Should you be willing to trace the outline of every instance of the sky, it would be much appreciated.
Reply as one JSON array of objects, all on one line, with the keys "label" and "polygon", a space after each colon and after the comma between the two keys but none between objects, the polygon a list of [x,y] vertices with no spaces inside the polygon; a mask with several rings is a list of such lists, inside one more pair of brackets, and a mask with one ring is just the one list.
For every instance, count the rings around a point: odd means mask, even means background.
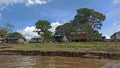
[{"label": "sky", "polygon": [[107,37],[108,39],[114,33],[120,31],[120,0],[0,0],[0,26],[4,26],[6,22],[9,22],[15,26],[16,27],[12,30],[22,33],[26,38],[30,38],[32,37],[39,36],[34,32],[33,32],[35,29],[35,23],[39,20],[46,20],[50,22],[52,27],[50,30],[50,31],[54,32],[55,28],[59,25],[61,25],[67,22],[68,22],[73,19],[76,14],[76,10],[82,8],[87,8],[94,9],[94,10],[104,14],[106,17],[105,22],[104,20],[102,28],[103,29],[99,30],[102,35]]}]

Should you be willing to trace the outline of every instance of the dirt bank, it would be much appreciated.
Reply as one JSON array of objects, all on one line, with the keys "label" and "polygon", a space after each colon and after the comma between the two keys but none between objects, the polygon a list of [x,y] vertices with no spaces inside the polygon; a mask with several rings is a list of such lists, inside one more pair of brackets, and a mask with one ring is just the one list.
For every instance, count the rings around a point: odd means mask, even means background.
[{"label": "dirt bank", "polygon": [[114,59],[120,59],[120,53],[114,53],[100,52],[74,52],[60,51],[46,51],[32,50],[1,50],[0,53],[0,55],[30,55],[35,56],[33,55],[46,56],[58,56],[71,57],[77,57],[90,58],[101,58]]}]

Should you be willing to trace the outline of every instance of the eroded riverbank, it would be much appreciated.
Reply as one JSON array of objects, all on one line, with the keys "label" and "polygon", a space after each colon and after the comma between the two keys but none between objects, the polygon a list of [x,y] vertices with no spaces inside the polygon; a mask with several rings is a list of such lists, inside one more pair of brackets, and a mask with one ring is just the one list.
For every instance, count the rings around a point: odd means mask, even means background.
[{"label": "eroded riverbank", "polygon": [[56,56],[69,57],[76,57],[89,58],[100,58],[105,59],[103,58],[108,59],[120,59],[120,53],[116,53],[104,52],[75,52],[61,51],[46,51],[32,50],[1,50],[0,53],[0,55],[22,55],[35,56]]}]

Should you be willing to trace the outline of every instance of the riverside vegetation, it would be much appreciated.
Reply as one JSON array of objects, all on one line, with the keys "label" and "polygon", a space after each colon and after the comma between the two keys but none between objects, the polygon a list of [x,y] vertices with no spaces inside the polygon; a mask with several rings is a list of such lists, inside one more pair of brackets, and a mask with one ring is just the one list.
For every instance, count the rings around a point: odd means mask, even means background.
[{"label": "riverside vegetation", "polygon": [[32,50],[47,51],[64,51],[75,52],[79,52],[84,51],[87,52],[94,51],[98,52],[96,51],[103,52],[112,52],[119,53],[120,51],[120,42],[70,42],[66,43],[33,43],[19,44],[8,44],[14,47],[10,48],[1,48],[1,50]]}]

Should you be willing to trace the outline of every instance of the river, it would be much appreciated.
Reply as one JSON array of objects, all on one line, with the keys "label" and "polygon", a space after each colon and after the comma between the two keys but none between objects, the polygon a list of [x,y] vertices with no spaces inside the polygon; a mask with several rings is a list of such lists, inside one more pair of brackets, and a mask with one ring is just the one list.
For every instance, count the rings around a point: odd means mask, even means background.
[{"label": "river", "polygon": [[95,59],[81,58],[77,57],[71,58],[73,57],[64,57],[52,56],[54,57],[50,56],[27,56],[13,55],[9,55],[11,56],[7,55],[8,56],[3,55],[4,56],[0,56],[0,68],[120,68],[120,60],[116,60],[104,59]]}]

